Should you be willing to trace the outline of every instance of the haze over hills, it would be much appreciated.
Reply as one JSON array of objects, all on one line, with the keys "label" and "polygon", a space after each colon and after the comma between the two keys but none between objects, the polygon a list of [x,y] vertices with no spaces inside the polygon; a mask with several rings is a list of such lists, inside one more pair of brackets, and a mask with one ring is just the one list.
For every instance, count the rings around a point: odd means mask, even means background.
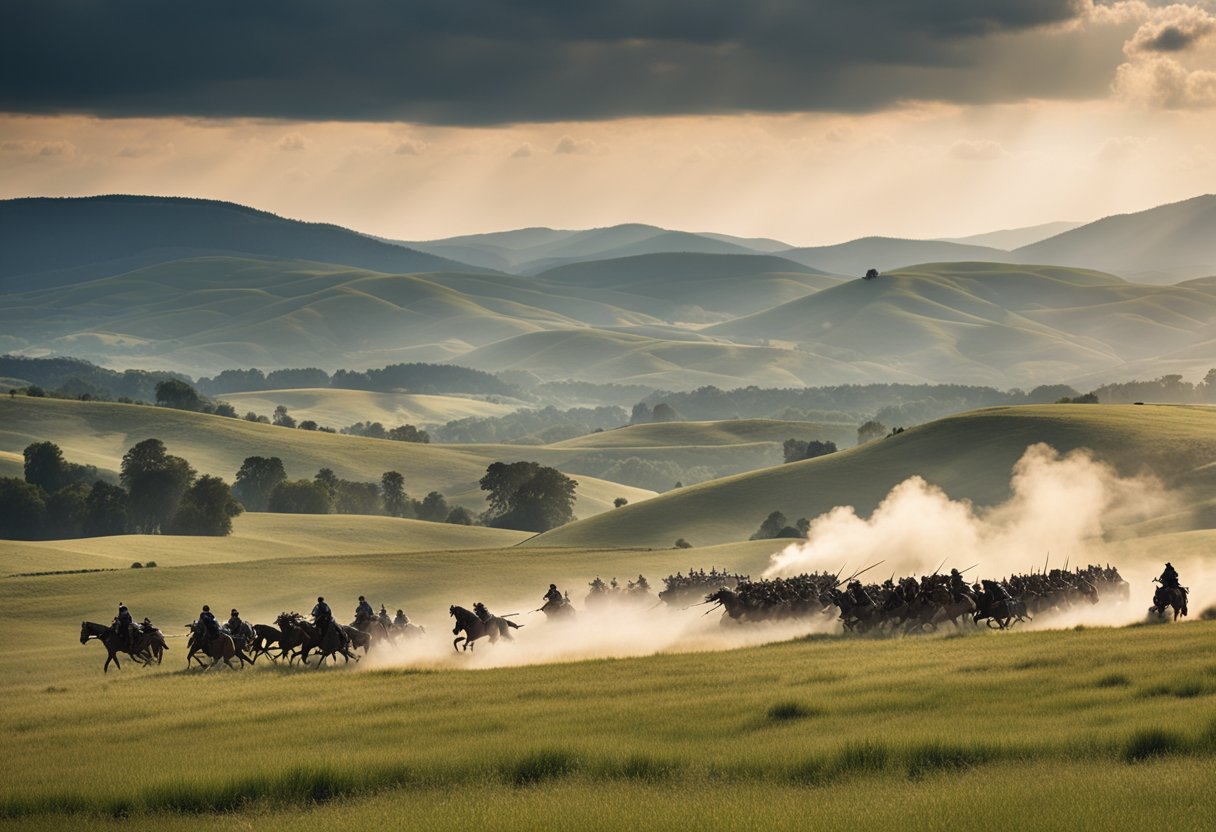
[{"label": "haze over hills", "polygon": [[300,222],[232,203],[198,199],[116,195],[99,197],[0,199],[0,292],[15,292],[74,284],[133,270],[139,267],[207,254],[241,254],[317,261],[397,273],[428,271],[480,271],[484,269],[380,242],[337,226]]},{"label": "haze over hills", "polygon": [[943,238],[941,241],[967,245],[981,246],[1007,250],[1012,250],[1033,244],[1081,226],[1081,222],[1056,221],[1037,225],[989,232],[958,238]]}]

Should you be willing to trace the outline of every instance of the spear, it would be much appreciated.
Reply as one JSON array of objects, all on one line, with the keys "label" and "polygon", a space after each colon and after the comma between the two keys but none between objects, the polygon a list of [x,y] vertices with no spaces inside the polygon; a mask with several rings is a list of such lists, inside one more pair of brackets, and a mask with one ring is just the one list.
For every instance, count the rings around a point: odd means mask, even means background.
[{"label": "spear", "polygon": [[885,559],[878,562],[867,568],[855,573],[851,576],[849,580],[851,580],[885,562]]},{"label": "spear", "polygon": [[944,565],[946,558],[943,558],[943,560],[935,570],[932,574],[935,575],[939,574],[941,569]]},{"label": "spear", "polygon": [[1045,561],[1042,575],[1043,574],[1046,576],[1048,563],[1050,555],[1049,549],[1045,557]]},{"label": "spear", "polygon": [[1070,559],[1070,554],[1066,559],[1065,565],[1064,565],[1063,569],[1065,572],[1068,570],[1068,566]]},{"label": "spear", "polygon": [[962,570],[960,570],[960,574],[964,573],[978,566],[978,561],[977,563]]}]

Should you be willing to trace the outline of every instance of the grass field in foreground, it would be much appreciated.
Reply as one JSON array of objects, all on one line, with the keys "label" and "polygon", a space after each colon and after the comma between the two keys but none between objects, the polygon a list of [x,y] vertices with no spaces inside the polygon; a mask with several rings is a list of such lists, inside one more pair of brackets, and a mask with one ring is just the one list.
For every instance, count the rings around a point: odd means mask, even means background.
[{"label": "grass field in foreground", "polygon": [[6,736],[0,814],[12,829],[102,825],[109,816],[162,828],[206,828],[220,820],[262,829],[341,819],[340,829],[408,821],[410,828],[436,829],[482,821],[495,828],[539,828],[559,815],[579,828],[633,828],[694,817],[711,828],[800,828],[836,817],[901,820],[901,828],[957,828],[960,813],[999,812],[1025,828],[1116,829],[1161,810],[1162,794],[1179,829],[1209,826],[1215,813],[1207,790],[1216,771],[1216,659],[1211,652],[1216,622],[1187,625],[875,641],[819,637],[749,649],[480,671],[391,669],[356,672],[265,671],[200,675],[78,673],[50,684],[4,681],[0,728]]}]

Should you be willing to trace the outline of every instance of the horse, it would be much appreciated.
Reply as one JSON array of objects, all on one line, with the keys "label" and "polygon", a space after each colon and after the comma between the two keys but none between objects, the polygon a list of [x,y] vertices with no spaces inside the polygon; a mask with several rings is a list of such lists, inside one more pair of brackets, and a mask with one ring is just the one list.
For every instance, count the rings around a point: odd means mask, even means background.
[{"label": "horse", "polygon": [[[236,648],[235,642],[229,634],[222,631],[214,638],[208,638],[202,625],[196,621],[185,626],[191,633],[186,661],[188,670],[191,666],[191,660],[196,661],[208,671],[216,666],[222,660],[230,669],[239,670],[247,663],[252,665],[252,661]],[[210,665],[206,665],[197,654],[201,653],[212,660]],[[239,664],[234,666],[231,662],[233,658],[239,658]]]},{"label": "horse", "polygon": [[253,638],[249,645],[251,657],[251,661],[255,661],[259,656],[266,655],[272,662],[278,659],[270,652],[271,645],[279,646],[283,635],[282,631],[270,625],[253,625]]},{"label": "horse", "polygon": [[558,622],[567,621],[571,621],[576,617],[576,612],[572,604],[567,601],[556,603],[552,601],[547,601],[539,610],[545,614],[547,620],[553,620]]},{"label": "horse", "polygon": [[1160,586],[1155,591],[1152,605],[1149,609],[1150,616],[1155,614],[1158,618],[1164,618],[1167,607],[1173,607],[1173,621],[1177,621],[1180,616],[1188,615],[1187,604],[1187,591],[1181,587],[1172,587]]},{"label": "horse", "polygon": [[[298,616],[289,616],[285,614],[279,618],[284,624],[284,636],[285,652],[293,646],[299,645],[296,654],[306,666],[310,652],[315,650],[320,657],[316,668],[323,666],[327,659],[342,656],[346,662],[359,659],[349,651],[351,633],[359,633],[351,628],[342,628],[334,622],[334,626],[327,627],[323,633],[313,624]],[[292,634],[289,638],[289,629]]]},{"label": "horse", "polygon": [[[476,640],[488,636],[491,644],[495,644],[500,637],[513,640],[510,629],[518,629],[525,626],[497,616],[490,616],[488,621],[484,621],[473,612],[460,606],[452,605],[448,611],[456,620],[456,624],[452,631],[456,637],[453,641],[454,650],[458,653],[462,651],[458,645],[463,641],[463,650],[471,651]],[[461,631],[465,633],[464,637],[460,635]]]},{"label": "horse", "polygon": [[148,651],[149,645],[147,639],[141,639],[134,642],[134,646],[130,647],[124,646],[118,633],[110,627],[93,622],[82,621],[80,640],[82,645],[95,638],[101,642],[107,651],[107,658],[103,667],[103,672],[108,672],[109,663],[113,662],[117,668],[122,669],[118,657],[118,652],[126,653],[135,661],[145,666],[151,663],[153,657]]},{"label": "horse", "polygon": [[946,587],[938,586],[929,595],[929,600],[938,606],[938,610],[934,617],[936,621],[948,620],[957,627],[961,627],[962,620],[970,616],[974,625],[974,615],[977,609],[976,601],[969,595],[963,593],[958,601]]},{"label": "horse", "polygon": [[988,627],[1002,630],[1011,628],[1014,624],[1028,619],[1029,615],[1025,603],[1017,599],[1009,599],[997,598],[978,604],[972,620],[976,623],[987,618],[986,623]]}]

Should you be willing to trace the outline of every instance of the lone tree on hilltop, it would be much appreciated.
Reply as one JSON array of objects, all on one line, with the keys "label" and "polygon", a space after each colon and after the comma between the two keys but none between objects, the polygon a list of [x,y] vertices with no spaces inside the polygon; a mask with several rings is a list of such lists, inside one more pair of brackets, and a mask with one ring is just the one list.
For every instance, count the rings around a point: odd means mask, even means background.
[{"label": "lone tree on hilltop", "polygon": [[185,382],[177,379],[167,379],[157,383],[155,388],[156,404],[172,408],[193,411],[198,411],[203,408],[204,402],[195,389]]},{"label": "lone tree on hilltop", "polygon": [[863,280],[872,280],[878,278],[880,275],[877,269],[869,268],[865,274]]}]

